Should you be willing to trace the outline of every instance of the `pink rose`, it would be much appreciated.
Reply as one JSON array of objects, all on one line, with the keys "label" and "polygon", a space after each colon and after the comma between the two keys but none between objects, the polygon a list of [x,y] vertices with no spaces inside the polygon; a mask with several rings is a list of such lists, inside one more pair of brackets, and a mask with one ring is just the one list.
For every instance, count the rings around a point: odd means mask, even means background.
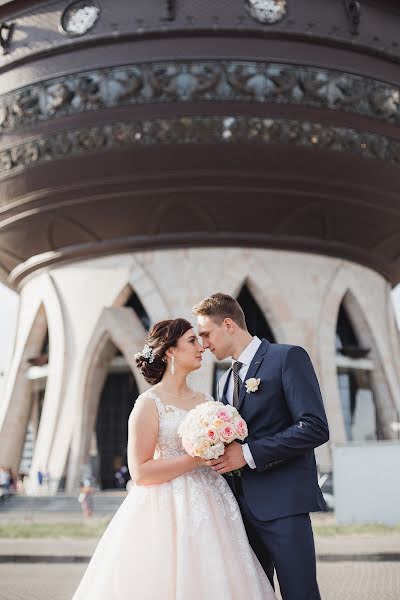
[{"label": "pink rose", "polygon": [[211,442],[215,442],[219,441],[219,437],[218,433],[215,429],[211,428],[209,428],[206,433],[206,434],[208,438]]},{"label": "pink rose", "polygon": [[248,433],[247,425],[244,419],[240,418],[235,421],[235,427],[236,431],[240,437],[247,437]]},{"label": "pink rose", "polygon": [[226,424],[223,428],[219,430],[219,434],[221,438],[222,439],[227,443],[229,443],[235,439],[236,435],[236,434],[233,428],[230,424]]},{"label": "pink rose", "polygon": [[229,415],[227,410],[226,409],[222,409],[217,413],[217,417],[225,422],[229,422],[230,420],[230,415]]}]

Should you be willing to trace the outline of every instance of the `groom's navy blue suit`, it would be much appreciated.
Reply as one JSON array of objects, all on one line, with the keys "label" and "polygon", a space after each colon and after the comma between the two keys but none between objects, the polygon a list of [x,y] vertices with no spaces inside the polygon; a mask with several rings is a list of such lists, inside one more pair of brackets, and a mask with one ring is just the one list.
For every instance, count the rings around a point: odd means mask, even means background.
[{"label": "groom's navy blue suit", "polygon": [[[320,600],[315,570],[315,552],[309,512],[326,510],[326,505],[318,484],[314,448],[328,441],[329,431],[319,386],[312,364],[306,351],[302,347],[271,343],[263,339],[248,369],[245,379],[260,378],[259,388],[253,392],[246,392],[245,381],[241,386],[238,409],[248,425],[249,434],[245,441],[254,459],[256,469],[245,466],[240,477],[226,477],[239,502],[249,539],[260,561],[271,580],[275,566],[284,600]],[[227,404],[227,387],[233,369],[229,369],[221,378],[218,389],[220,400]]]}]

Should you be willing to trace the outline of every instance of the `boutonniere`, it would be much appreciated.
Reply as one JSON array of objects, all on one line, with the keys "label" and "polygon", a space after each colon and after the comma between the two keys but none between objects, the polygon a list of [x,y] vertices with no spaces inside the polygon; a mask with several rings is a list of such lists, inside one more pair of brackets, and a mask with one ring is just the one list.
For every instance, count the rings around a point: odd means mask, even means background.
[{"label": "boutonniere", "polygon": [[249,378],[249,379],[245,381],[246,391],[248,393],[254,392],[258,390],[261,381],[260,378],[256,379],[257,378]]}]

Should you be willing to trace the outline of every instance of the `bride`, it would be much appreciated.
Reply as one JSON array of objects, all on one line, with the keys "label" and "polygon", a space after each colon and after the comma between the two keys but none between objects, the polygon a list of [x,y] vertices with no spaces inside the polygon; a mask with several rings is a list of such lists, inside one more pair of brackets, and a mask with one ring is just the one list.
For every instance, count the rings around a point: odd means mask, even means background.
[{"label": "bride", "polygon": [[198,600],[219,597],[225,600],[275,600],[276,596],[248,541],[237,502],[225,479],[205,464],[204,460],[189,456],[183,448],[177,431],[188,412],[198,404],[213,399],[210,395],[189,389],[187,375],[201,366],[203,349],[189,321],[179,319],[160,321],[152,328],[143,351],[136,355],[137,365],[151,388],[139,396],[129,419],[128,452],[128,466],[134,484],[102,537],[72,600]]}]

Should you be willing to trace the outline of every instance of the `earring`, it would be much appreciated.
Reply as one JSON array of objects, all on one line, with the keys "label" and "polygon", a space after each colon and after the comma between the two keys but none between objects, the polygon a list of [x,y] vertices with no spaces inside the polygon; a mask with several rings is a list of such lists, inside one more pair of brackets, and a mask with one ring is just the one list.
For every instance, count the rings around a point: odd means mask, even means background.
[{"label": "earring", "polygon": [[175,364],[174,366],[175,360],[174,355],[172,355],[171,366],[171,374],[174,375],[175,371]]}]

